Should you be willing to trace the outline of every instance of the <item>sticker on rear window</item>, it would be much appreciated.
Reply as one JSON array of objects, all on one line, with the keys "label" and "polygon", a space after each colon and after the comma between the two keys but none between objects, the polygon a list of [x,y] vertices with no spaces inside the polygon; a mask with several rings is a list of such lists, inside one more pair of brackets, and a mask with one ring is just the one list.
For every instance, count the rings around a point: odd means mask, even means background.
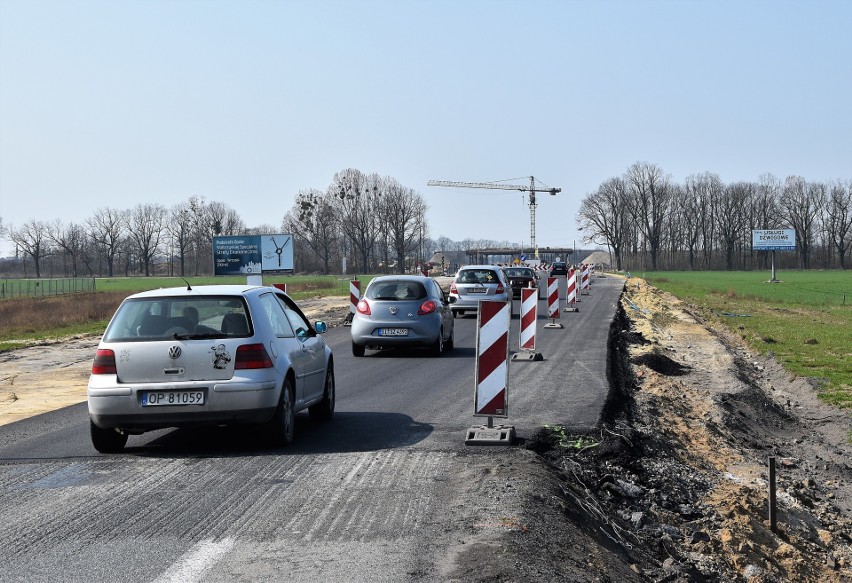
[{"label": "sticker on rear window", "polygon": [[212,360],[214,368],[219,369],[225,369],[231,360],[231,357],[224,344],[220,344],[217,346],[213,346],[210,350],[213,354],[213,360]]}]

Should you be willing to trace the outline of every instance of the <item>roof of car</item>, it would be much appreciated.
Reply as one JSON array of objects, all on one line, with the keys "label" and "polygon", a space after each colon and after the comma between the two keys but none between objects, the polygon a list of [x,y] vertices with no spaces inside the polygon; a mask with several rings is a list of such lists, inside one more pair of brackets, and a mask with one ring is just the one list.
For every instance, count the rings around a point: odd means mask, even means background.
[{"label": "roof of car", "polygon": [[267,286],[262,286],[235,284],[211,285],[183,286],[167,288],[160,288],[136,293],[129,296],[131,298],[138,298],[172,296],[174,297],[189,296],[230,295],[243,295],[253,290],[258,289],[269,290],[274,288]]},{"label": "roof of car", "polygon": [[419,275],[397,274],[398,275],[391,274],[374,277],[371,281],[371,283],[374,281],[386,281],[390,280],[397,281],[411,281],[422,282],[426,277]]},{"label": "roof of car", "polygon": [[465,265],[460,268],[459,271],[466,269],[490,269],[495,270],[502,269],[501,267],[496,265],[490,264],[476,264],[474,265]]}]

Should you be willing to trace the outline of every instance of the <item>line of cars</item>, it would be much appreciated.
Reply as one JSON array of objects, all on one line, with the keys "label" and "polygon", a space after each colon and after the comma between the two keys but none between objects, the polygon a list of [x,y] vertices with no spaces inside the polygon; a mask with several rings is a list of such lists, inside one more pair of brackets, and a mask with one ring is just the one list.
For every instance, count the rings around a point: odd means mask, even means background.
[{"label": "line of cars", "polygon": [[[96,351],[87,390],[91,440],[98,452],[109,453],[123,451],[129,436],[163,428],[203,425],[253,424],[263,426],[271,442],[286,446],[294,439],[295,415],[306,408],[315,419],[326,420],[333,417],[336,397],[333,353],[321,336],[328,328],[324,321],[309,322],[297,304],[286,293],[274,287],[242,285],[187,286],[135,293],[122,302],[108,325]],[[434,357],[454,348],[455,340],[454,317],[477,311],[481,300],[509,300],[520,296],[520,288],[535,284],[538,278],[531,268],[488,265],[468,265],[459,270],[448,292],[443,290],[435,279],[418,275],[390,275],[373,278],[361,298],[351,322],[352,354],[363,357],[367,349],[424,348]]]}]

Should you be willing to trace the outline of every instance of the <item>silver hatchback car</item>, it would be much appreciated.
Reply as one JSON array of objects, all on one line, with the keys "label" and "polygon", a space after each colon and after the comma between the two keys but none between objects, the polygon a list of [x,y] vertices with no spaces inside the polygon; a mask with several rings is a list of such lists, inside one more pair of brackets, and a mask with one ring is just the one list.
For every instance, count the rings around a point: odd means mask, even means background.
[{"label": "silver hatchback car", "polygon": [[453,315],[463,316],[467,311],[477,312],[481,300],[499,300],[511,302],[511,289],[504,271],[501,267],[494,265],[466,265],[459,270],[450,288],[450,297],[453,302],[451,308]]},{"label": "silver hatchback car", "polygon": [[131,295],[123,301],[112,318],[97,349],[87,390],[91,440],[96,450],[105,453],[122,451],[129,436],[160,428],[247,423],[266,424],[271,441],[287,446],[294,438],[296,412],[307,408],[315,419],[331,419],[335,404],[335,384],[332,351],[320,336],[327,324],[318,320],[312,327],[292,298],[272,287],[229,285],[160,289]]},{"label": "silver hatchback car", "polygon": [[357,306],[351,324],[352,353],[357,357],[364,356],[366,348],[377,349],[423,347],[428,348],[434,356],[438,356],[445,350],[452,350],[454,343],[454,328],[453,315],[449,308],[450,300],[432,277],[405,275],[378,276],[371,280]]}]

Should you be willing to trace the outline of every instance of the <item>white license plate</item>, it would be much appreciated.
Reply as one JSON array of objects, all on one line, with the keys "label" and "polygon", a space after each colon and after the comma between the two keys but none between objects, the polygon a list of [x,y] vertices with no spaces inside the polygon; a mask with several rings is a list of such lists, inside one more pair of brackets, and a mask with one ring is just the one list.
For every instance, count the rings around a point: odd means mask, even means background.
[{"label": "white license plate", "polygon": [[481,294],[485,294],[487,290],[483,287],[476,287],[472,288],[469,288],[468,292],[470,293]]},{"label": "white license plate", "polygon": [[180,391],[147,391],[141,393],[140,402],[142,406],[165,406],[188,405],[203,405],[205,400],[205,392],[202,390],[182,390]]},{"label": "white license plate", "polygon": [[407,336],[409,331],[407,328],[385,328],[378,331],[380,336]]}]

